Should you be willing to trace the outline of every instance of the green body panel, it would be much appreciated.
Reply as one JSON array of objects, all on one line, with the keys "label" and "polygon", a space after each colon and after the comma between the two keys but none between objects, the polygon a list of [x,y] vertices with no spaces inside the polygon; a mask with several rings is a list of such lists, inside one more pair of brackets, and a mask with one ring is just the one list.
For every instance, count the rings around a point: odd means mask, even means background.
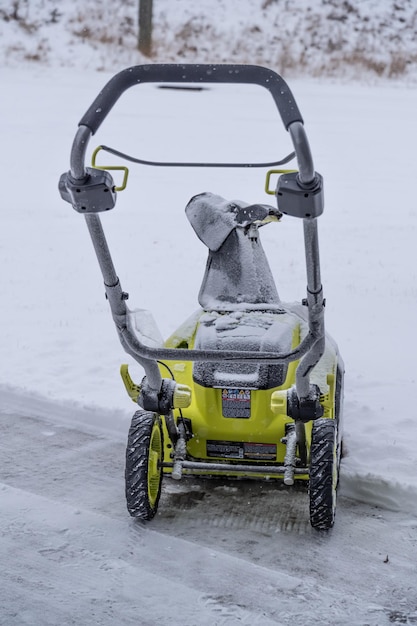
[{"label": "green body panel", "polygon": [[[271,396],[274,391],[290,388],[295,382],[295,374],[298,360],[289,364],[285,380],[281,386],[268,389],[250,389],[250,417],[227,417],[223,415],[222,397],[223,389],[203,386],[193,381],[193,362],[177,360],[160,363],[161,374],[167,377],[167,366],[178,383],[188,385],[192,390],[192,400],[190,406],[181,410],[182,416],[191,426],[193,436],[187,443],[187,459],[195,461],[232,462],[265,465],[272,464],[283,465],[286,449],[285,444],[281,441],[286,431],[286,424],[294,422],[286,414],[274,414],[271,409]],[[326,417],[333,418],[335,398],[334,382],[337,363],[337,351],[331,343],[327,347],[321,367],[317,369],[316,376],[324,393],[322,397]],[[166,347],[175,348],[193,348],[200,318],[205,312],[201,309],[182,325],[165,343]],[[292,321],[292,348],[297,346],[305,331],[305,321],[295,314]],[[164,423],[164,462],[170,462],[173,449]],[[306,441],[308,454],[310,447],[312,422],[306,424]],[[282,479],[282,475],[268,475],[262,473],[251,476],[263,478],[267,477]],[[227,444],[239,444],[233,450],[229,457],[227,450]],[[230,470],[224,473],[217,471],[209,474],[233,476]],[[297,479],[308,480],[308,475],[297,475]],[[176,420],[181,416],[177,409],[174,413]],[[170,473],[172,468],[165,468],[163,472]],[[284,323],[288,324],[288,318],[282,317]],[[202,471],[202,475],[209,473]]]}]

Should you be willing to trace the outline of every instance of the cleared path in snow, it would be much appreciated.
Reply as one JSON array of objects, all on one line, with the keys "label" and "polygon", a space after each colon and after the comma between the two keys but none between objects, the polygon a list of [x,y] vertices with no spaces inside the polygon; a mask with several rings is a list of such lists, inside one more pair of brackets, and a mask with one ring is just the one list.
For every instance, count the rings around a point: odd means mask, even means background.
[{"label": "cleared path in snow", "polygon": [[[306,491],[281,489],[269,483],[186,480],[179,484],[166,480],[159,515],[146,526],[130,519],[125,509],[123,476],[124,442],[104,431],[94,432],[64,424],[62,418],[51,419],[52,404],[47,418],[30,417],[30,408],[18,414],[4,410],[0,415],[1,490],[0,527],[0,548],[4,565],[0,578],[0,624],[114,624],[180,624],[184,625],[275,624],[357,624],[380,626],[393,623],[417,623],[417,592],[415,588],[417,540],[417,520],[404,514],[374,508],[340,498],[336,527],[328,534],[317,534],[308,525]],[[75,421],[82,421],[83,415],[73,415]]]}]

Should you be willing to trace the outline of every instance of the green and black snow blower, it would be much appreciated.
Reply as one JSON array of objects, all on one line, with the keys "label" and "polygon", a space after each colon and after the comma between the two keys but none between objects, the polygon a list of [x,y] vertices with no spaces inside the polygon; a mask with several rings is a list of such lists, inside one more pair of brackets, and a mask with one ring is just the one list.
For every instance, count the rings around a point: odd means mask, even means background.
[{"label": "green and black snow blower", "polygon": [[[128,436],[125,474],[127,507],[131,517],[150,520],[157,511],[164,475],[177,480],[186,475],[277,480],[291,486],[296,481],[308,481],[311,526],[324,531],[334,525],[342,441],[343,363],[335,342],[324,332],[324,302],[320,273],[317,219],[323,211],[323,179],[315,170],[301,114],[287,83],[276,73],[263,67],[244,65],[198,65],[156,64],[129,68],[112,77],[81,119],[72,147],[69,172],[62,174],[59,185],[62,198],[84,215],[104,279],[106,295],[123,349],[143,367],[145,375],[140,384],[133,383],[126,364],[120,369],[128,394],[140,407],[134,414]],[[255,84],[269,91],[295,149],[288,157],[262,166],[282,166],[295,157],[299,170],[269,170],[267,186],[272,172],[280,173],[275,191],[276,206],[230,201],[209,192],[192,197],[186,207],[186,215],[198,237],[208,247],[208,260],[198,299],[200,307],[170,338],[163,342],[152,315],[142,309],[129,309],[107,245],[99,214],[115,207],[118,190],[108,168],[86,167],[85,160],[90,140],[125,90],[148,82],[174,85],[217,83]],[[281,221],[284,216],[301,219],[303,224],[307,274],[307,296],[300,303],[281,303],[259,236],[260,226]],[[119,157],[149,165],[168,165],[162,162],[143,161],[104,147]],[[219,167],[255,166],[259,164],[210,163]],[[201,163],[183,163],[186,167],[205,165]]]}]

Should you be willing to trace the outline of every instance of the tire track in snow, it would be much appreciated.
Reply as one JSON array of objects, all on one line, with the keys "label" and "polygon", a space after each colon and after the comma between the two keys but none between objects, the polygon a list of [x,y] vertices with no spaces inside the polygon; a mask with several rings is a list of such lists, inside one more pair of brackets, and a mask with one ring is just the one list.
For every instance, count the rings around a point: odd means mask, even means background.
[{"label": "tire track in snow", "polygon": [[168,479],[161,499],[159,517],[171,519],[192,508],[194,519],[198,519],[200,524],[210,527],[241,530],[245,529],[261,533],[289,532],[299,534],[312,534],[309,521],[307,488],[305,485],[288,488],[278,482],[246,481],[195,479],[186,478],[180,484]]}]

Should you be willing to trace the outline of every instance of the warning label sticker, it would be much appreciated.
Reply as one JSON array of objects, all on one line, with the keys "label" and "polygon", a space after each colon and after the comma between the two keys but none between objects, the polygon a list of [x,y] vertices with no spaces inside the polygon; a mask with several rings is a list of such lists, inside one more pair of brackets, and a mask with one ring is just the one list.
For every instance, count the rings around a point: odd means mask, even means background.
[{"label": "warning label sticker", "polygon": [[243,444],[236,442],[217,441],[213,441],[207,440],[207,456],[214,457],[240,459],[244,459],[244,453]]},{"label": "warning label sticker", "polygon": [[276,461],[277,449],[277,444],[244,442],[232,442],[207,440],[207,456],[211,457],[237,459],[244,459],[268,461]]},{"label": "warning label sticker", "polygon": [[246,389],[224,388],[222,391],[222,413],[225,418],[241,418],[246,419],[250,418],[251,400],[251,389]]}]

